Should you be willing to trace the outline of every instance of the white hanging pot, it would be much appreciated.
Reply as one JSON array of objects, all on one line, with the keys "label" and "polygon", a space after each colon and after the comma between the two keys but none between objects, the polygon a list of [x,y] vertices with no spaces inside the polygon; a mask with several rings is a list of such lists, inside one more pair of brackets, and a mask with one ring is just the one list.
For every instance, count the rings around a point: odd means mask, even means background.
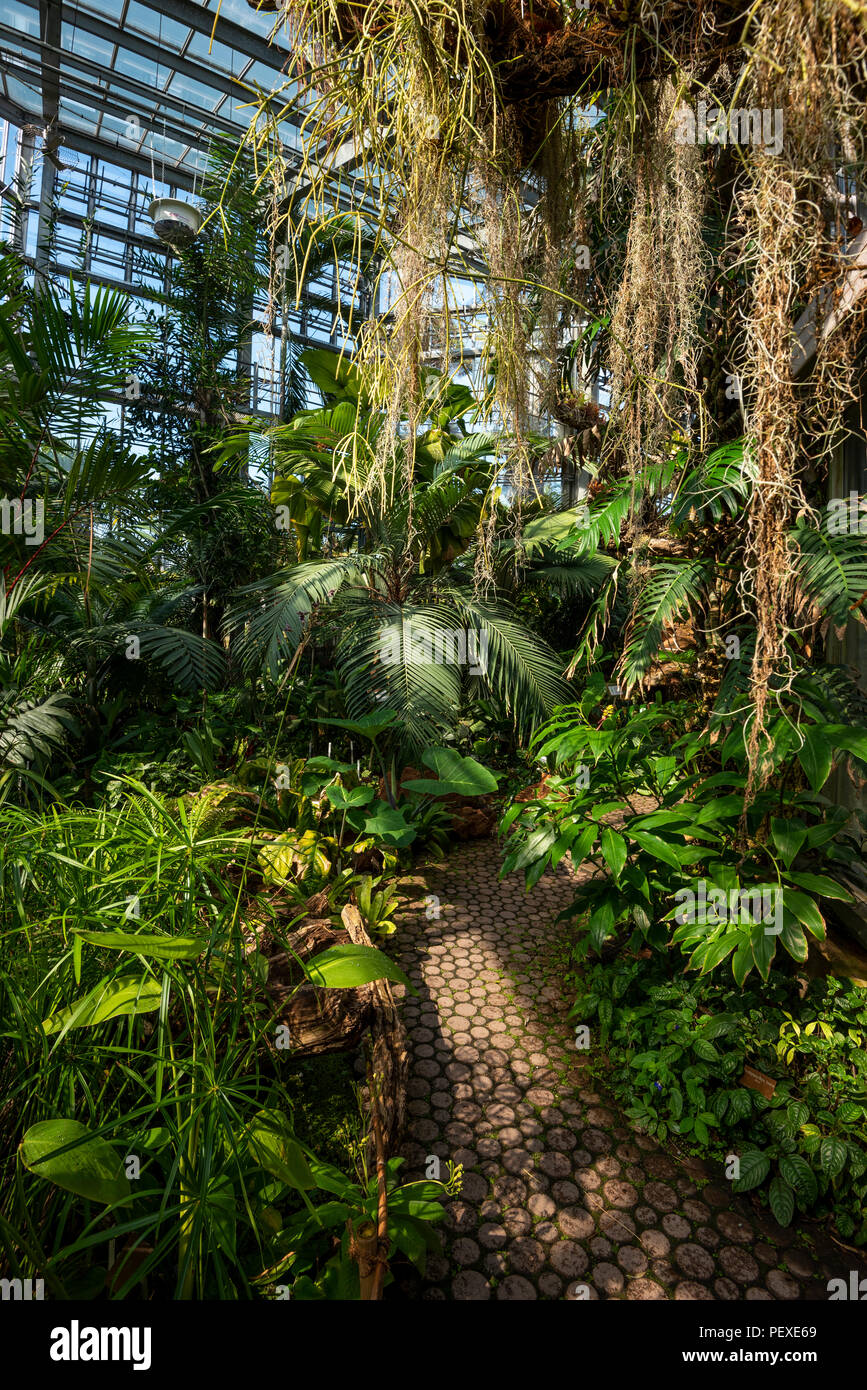
[{"label": "white hanging pot", "polygon": [[164,242],[173,247],[185,247],[190,245],[198,233],[203,223],[203,216],[197,208],[181,199],[173,198],[161,198],[150,202],[149,215],[153,221],[156,234]]}]

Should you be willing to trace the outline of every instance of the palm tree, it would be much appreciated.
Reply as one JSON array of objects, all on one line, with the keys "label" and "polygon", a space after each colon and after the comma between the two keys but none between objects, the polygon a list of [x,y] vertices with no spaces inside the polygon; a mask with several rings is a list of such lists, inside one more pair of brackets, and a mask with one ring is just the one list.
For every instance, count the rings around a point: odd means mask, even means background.
[{"label": "palm tree", "polygon": [[[467,690],[493,691],[522,732],[531,728],[570,694],[558,655],[520,617],[514,607],[514,541],[499,541],[495,564],[500,576],[485,594],[474,583],[477,536],[492,507],[499,513],[498,536],[507,534],[508,509],[498,497],[498,441],[487,432],[468,433],[463,421],[474,401],[469,390],[428,379],[428,397],[437,402],[437,414],[415,438],[408,483],[405,432],[383,449],[384,413],[371,407],[359,369],[323,350],[303,354],[302,362],[327,398],[321,410],[304,412],[270,434],[277,472],[271,501],[284,510],[295,538],[297,562],[261,583],[244,587],[228,620],[248,669],[266,669],[275,678],[294,655],[308,625],[328,619],[338,632],[335,657],[353,719],[382,706],[399,713],[401,737],[409,751],[430,743],[452,728],[462,697]],[[606,573],[606,562],[583,555],[561,565],[560,583],[594,592]],[[526,525],[527,553],[552,567],[556,528],[542,515]]]},{"label": "palm tree", "polygon": [[167,613],[155,617],[159,591],[151,556],[160,539],[140,521],[150,465],[104,425],[103,398],[121,390],[147,334],[129,324],[127,298],[117,291],[69,288],[65,294],[49,284],[28,288],[20,260],[7,252],[0,259],[0,485],[4,528],[0,538],[0,780],[4,787],[23,775],[38,783],[74,725],[74,712],[86,705],[96,712],[101,661],[123,649],[129,633],[140,635],[144,658],[153,657],[175,680],[202,668],[213,677],[221,649],[166,623]]},{"label": "palm tree", "polygon": [[[140,438],[148,447],[159,483],[153,488],[153,505],[185,512],[180,561],[199,587],[197,625],[205,638],[218,636],[228,596],[243,577],[274,565],[260,517],[247,526],[238,515],[238,487],[246,486],[251,506],[262,499],[259,485],[249,479],[249,451],[222,447],[250,414],[252,364],[239,370],[256,328],[257,301],[279,296],[287,306],[295,303],[300,287],[351,254],[362,270],[371,247],[341,217],[320,224],[305,221],[292,230],[292,256],[275,272],[276,241],[284,231],[249,155],[218,139],[211,148],[200,194],[205,223],[193,242],[170,259],[168,291],[141,289],[153,305],[148,314],[157,341],[137,364],[143,392],[129,411]],[[280,414],[287,419],[306,404],[306,382],[294,340],[285,333],[279,347]],[[143,268],[163,273],[163,261]]]}]

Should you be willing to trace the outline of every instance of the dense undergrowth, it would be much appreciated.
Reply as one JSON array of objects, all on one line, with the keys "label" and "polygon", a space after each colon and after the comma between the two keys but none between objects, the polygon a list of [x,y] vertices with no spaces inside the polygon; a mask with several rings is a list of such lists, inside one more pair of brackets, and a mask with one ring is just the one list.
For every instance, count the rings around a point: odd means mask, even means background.
[{"label": "dense undergrowth", "polygon": [[745,807],[746,754],[742,724],[718,719],[714,738],[694,706],[657,703],[637,710],[608,703],[602,678],[589,681],[581,705],[559,713],[535,740],[550,769],[536,801],[514,804],[501,823],[508,835],[504,871],[524,870],[528,888],[566,856],[588,870],[565,917],[572,921],[575,1042],[639,1128],[722,1161],[735,1192],[761,1189],[780,1224],[789,1225],[797,1211],[832,1217],[842,1235],[867,1242],[863,1211],[867,1187],[867,1006],[861,986],[826,973],[808,941],[825,939],[828,907],[851,896],[838,876],[863,863],[866,817],[835,805],[820,792],[832,762],[851,755],[859,763],[867,759],[864,731],[839,722],[841,706],[816,698],[788,746],[781,736],[774,749],[775,775]]},{"label": "dense undergrowth", "polygon": [[[240,151],[216,139],[200,185],[202,228],[145,277],[134,324],[124,293],[61,277],[0,242],[0,918],[0,1251],[11,1276],[42,1278],[54,1298],[358,1298],[357,1234],[374,1222],[386,1186],[390,1254],[422,1266],[459,1175],[404,1184],[398,1158],[377,1176],[352,1053],[301,1060],[283,1047],[260,928],[288,959],[293,929],[356,909],[373,946],[344,941],[300,965],[298,985],[336,991],[404,976],[389,953],[399,871],[446,855],[460,826],[502,826],[505,872],[523,872],[528,890],[566,858],[583,874],[562,927],[571,947],[576,1042],[634,1123],[674,1146],[720,1159],[734,1188],[767,1203],[783,1225],[813,1214],[865,1244],[867,1015],[862,989],[818,969],[834,902],[848,902],[864,855],[865,675],[842,664],[843,640],[867,626],[863,471],[848,467],[863,438],[865,306],[849,262],[863,253],[865,69],[864,0],[763,0],[741,15],[733,5],[487,7],[378,4],[370,25],[333,0],[292,0],[280,10],[295,27],[287,84],[314,158],[283,150],[268,101]],[[334,269],[331,347],[300,347],[289,314]],[[260,326],[274,338],[275,414],[251,410],[249,341]],[[712,97],[719,103],[717,138],[673,138]],[[779,150],[759,141],[761,111],[785,118]],[[345,152],[338,212],[327,151]],[[103,403],[122,399],[123,429],[108,425]]]}]

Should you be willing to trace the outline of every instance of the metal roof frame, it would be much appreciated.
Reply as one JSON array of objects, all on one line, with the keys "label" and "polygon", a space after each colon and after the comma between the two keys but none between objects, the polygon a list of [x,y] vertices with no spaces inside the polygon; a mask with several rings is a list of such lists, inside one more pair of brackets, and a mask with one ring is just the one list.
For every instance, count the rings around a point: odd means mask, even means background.
[{"label": "metal roof frame", "polygon": [[[79,151],[99,153],[111,161],[126,163],[140,171],[151,159],[145,144],[148,129],[164,133],[184,148],[180,157],[153,154],[169,181],[189,189],[196,176],[190,165],[190,155],[205,151],[217,131],[240,139],[248,128],[227,109],[225,97],[235,98],[237,104],[257,103],[264,96],[266,108],[297,129],[302,119],[297,112],[287,111],[288,97],[279,96],[280,84],[291,80],[282,71],[292,52],[286,44],[274,43],[193,0],[141,0],[155,14],[185,25],[189,32],[179,51],[161,44],[126,24],[130,0],[123,0],[119,21],[113,22],[72,0],[18,0],[39,15],[38,35],[0,22],[0,49],[5,73],[33,90],[33,103],[0,92],[0,112],[18,125],[42,123],[49,156],[61,143]],[[91,106],[98,119],[104,114],[117,118],[137,116],[145,131],[139,148],[97,128],[84,132],[62,116],[63,99]],[[185,51],[196,33],[233,49],[238,55],[238,72],[228,72]],[[114,46],[109,67],[63,46],[64,24]],[[134,54],[165,72],[165,83],[151,85],[121,71],[116,64],[124,52]],[[171,89],[177,74],[223,95],[211,109]],[[276,97],[269,103],[269,91],[245,76],[257,62],[273,72]]]}]

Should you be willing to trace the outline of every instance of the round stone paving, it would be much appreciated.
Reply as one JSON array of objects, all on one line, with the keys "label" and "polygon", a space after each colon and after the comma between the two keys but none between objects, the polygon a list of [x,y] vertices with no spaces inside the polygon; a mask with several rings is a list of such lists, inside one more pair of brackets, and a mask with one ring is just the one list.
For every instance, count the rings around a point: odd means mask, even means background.
[{"label": "round stone paving", "polygon": [[448,1161],[463,1165],[463,1191],[447,1204],[443,1256],[430,1257],[424,1280],[403,1285],[410,1296],[436,1300],[760,1300],[827,1299],[827,1280],[867,1270],[862,1260],[842,1251],[813,1222],[783,1230],[766,1211],[733,1194],[722,1176],[698,1159],[674,1155],[632,1126],[614,1102],[592,1090],[567,1017],[572,1001],[561,987],[568,951],[565,929],[554,920],[575,892],[575,874],[565,862],[527,894],[520,874],[498,881],[501,859],[493,841],[458,844],[448,861],[405,880],[393,950],[421,993],[402,1000],[410,1050],[409,1117],[403,1153],[407,1181],[429,1175],[431,1158],[439,1158],[444,1179]]}]

